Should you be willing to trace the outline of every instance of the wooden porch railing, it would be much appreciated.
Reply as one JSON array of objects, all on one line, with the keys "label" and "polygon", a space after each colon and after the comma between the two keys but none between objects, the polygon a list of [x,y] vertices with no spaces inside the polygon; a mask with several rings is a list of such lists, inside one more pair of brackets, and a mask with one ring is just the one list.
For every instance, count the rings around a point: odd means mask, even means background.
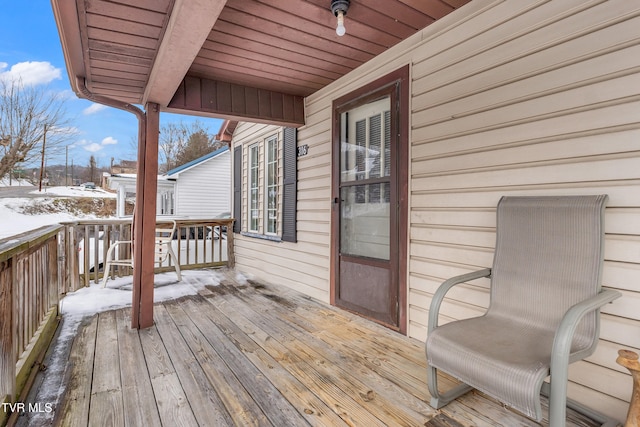
[{"label": "wooden porch railing", "polygon": [[[177,231],[173,242],[174,250],[178,257],[181,269],[192,269],[209,267],[232,266],[234,262],[233,247],[233,233],[226,233],[227,228],[231,229],[234,219],[219,219],[185,220],[176,219]],[[131,220],[93,220],[64,223],[70,230],[69,238],[78,249],[77,279],[81,282],[73,287],[89,286],[91,282],[98,283],[102,277],[103,271],[104,257],[110,245],[117,240],[131,240]],[[110,273],[112,278],[127,276],[133,274],[131,268],[115,265]],[[164,263],[156,267],[155,272],[172,271],[171,260],[167,259]],[[118,258],[131,258],[131,248],[124,246],[124,253],[118,253]],[[159,223],[164,221],[159,219]]]},{"label": "wooden porch railing", "polygon": [[[0,243],[0,401],[8,403],[16,402],[28,381],[32,378],[39,365],[39,359],[46,349],[55,331],[58,321],[58,304],[61,290],[66,288],[65,277],[62,273],[64,257],[65,227],[60,225],[42,227],[37,230],[15,236]],[[4,422],[8,412],[3,410],[0,414],[0,426]]]},{"label": "wooden porch railing", "polygon": [[[0,243],[0,403],[12,403],[19,400],[25,387],[37,371],[40,359],[52,338],[58,322],[58,306],[61,296],[90,284],[92,279],[97,284],[102,276],[103,255],[114,240],[129,240],[131,235],[131,220],[103,220],[99,221],[80,221],[48,226],[9,238]],[[226,233],[227,229],[231,230],[233,219],[213,219],[209,220],[176,220],[178,228],[173,244],[182,269],[190,269],[234,265],[233,233]],[[131,269],[122,268],[111,273],[115,276],[132,275]],[[156,268],[156,272],[173,270],[168,261]],[[8,416],[7,411],[0,411],[0,425],[4,425]]]}]

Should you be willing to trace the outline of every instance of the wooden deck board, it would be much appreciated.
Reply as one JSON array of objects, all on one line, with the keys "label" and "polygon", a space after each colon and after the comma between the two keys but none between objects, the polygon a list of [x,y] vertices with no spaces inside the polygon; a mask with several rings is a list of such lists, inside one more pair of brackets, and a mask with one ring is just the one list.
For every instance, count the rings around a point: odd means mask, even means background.
[{"label": "wooden deck board", "polygon": [[80,328],[74,339],[69,359],[69,362],[73,369],[68,381],[68,391],[59,415],[59,417],[66,419],[64,425],[71,427],[83,427],[88,424],[90,399],[91,395],[91,385],[93,373],[93,366],[98,316],[93,316],[87,324]]},{"label": "wooden deck board", "polygon": [[247,300],[243,301],[236,296],[225,293],[220,296],[226,299],[226,304],[220,307],[228,314],[235,312],[254,324],[251,336],[273,357],[277,359],[282,366],[299,379],[315,394],[329,402],[331,407],[343,418],[358,420],[363,424],[372,425],[388,425],[373,413],[383,416],[385,408],[377,407],[373,397],[368,396],[369,390],[360,383],[356,377],[352,376],[336,364],[325,364],[326,359],[292,335],[293,329],[287,330],[286,325],[281,324],[276,317],[269,314],[272,310],[264,310],[263,304],[260,315],[250,307]]},{"label": "wooden deck board", "polygon": [[217,352],[265,415],[273,425],[286,426],[295,426],[305,424],[301,416],[287,399],[282,399],[280,391],[265,377],[261,370],[257,367],[245,356],[246,350],[230,341],[217,325],[206,316],[202,316],[202,306],[188,299],[178,307],[185,310],[206,339],[215,346]]},{"label": "wooden deck board", "polygon": [[238,380],[214,348],[200,332],[190,319],[177,304],[164,304],[168,312],[182,333],[191,351],[195,356],[204,371],[206,376],[213,386],[227,409],[231,413],[233,421],[238,425],[263,426],[270,425],[266,417],[262,412],[260,408],[247,392],[244,387]]},{"label": "wooden deck board", "polygon": [[242,348],[246,357],[259,368],[263,375],[271,381],[280,391],[287,400],[292,403],[311,425],[326,426],[340,425],[341,421],[340,417],[328,407],[326,403],[309,390],[302,382],[287,370],[277,360],[250,338],[246,331],[218,310],[208,310],[206,315],[223,330],[227,338],[231,340],[238,348]]},{"label": "wooden deck board", "polygon": [[149,375],[157,404],[158,411],[163,425],[197,426],[198,424],[190,406],[183,387],[175,371],[174,364],[169,356],[164,342],[155,326],[139,331],[147,365],[147,372],[140,372],[139,375]]},{"label": "wooden deck board", "polygon": [[156,326],[174,366],[177,374],[197,421],[201,425],[233,425],[232,420],[214,388],[207,378],[205,373],[188,346],[184,338],[169,315],[163,305],[155,306],[157,312],[156,321]]},{"label": "wooden deck board", "polygon": [[[74,342],[70,358],[72,369],[67,394],[57,418],[59,425],[128,425],[273,426],[416,426],[534,426],[539,425],[477,392],[469,393],[438,411],[430,407],[426,378],[426,363],[423,344],[342,310],[321,303],[288,289],[260,283],[237,284],[232,273],[221,285],[201,290],[199,294],[155,305],[154,327],[139,331],[128,329],[130,309],[101,313],[82,326]],[[566,426],[591,426],[572,417]],[[454,381],[443,377],[442,386],[449,387]]]},{"label": "wooden deck board", "polygon": [[119,352],[116,323],[116,311],[102,313],[98,320],[93,368],[93,376],[89,417],[89,425],[119,426],[124,425],[124,414],[119,357]]},{"label": "wooden deck board", "polygon": [[120,357],[121,381],[124,409],[125,425],[131,426],[140,425],[160,425],[160,419],[151,381],[149,375],[139,375],[140,372],[146,372],[146,362],[139,334],[130,328],[130,309],[116,311],[118,345]]},{"label": "wooden deck board", "polygon": [[[295,327],[299,323],[305,323],[304,318],[291,311],[292,305],[283,304],[281,300],[268,311],[260,315],[265,318],[264,323],[275,332],[284,336],[283,346],[293,353],[308,361],[313,361],[312,369],[324,378],[329,378],[331,385],[337,387],[344,396],[349,396],[387,425],[421,425],[434,415],[435,411],[425,403],[418,405],[415,397],[405,395],[406,392],[383,379],[373,370],[367,368],[362,362],[367,354],[366,350],[360,354],[344,351],[346,347],[323,342],[299,327]],[[253,290],[248,290],[249,294],[241,293],[233,310],[246,310],[245,317],[256,318],[256,313],[260,311],[272,300],[273,296],[267,297],[258,294]],[[328,366],[322,362],[326,360],[340,360],[339,366]],[[284,318],[289,313],[289,319]]]}]

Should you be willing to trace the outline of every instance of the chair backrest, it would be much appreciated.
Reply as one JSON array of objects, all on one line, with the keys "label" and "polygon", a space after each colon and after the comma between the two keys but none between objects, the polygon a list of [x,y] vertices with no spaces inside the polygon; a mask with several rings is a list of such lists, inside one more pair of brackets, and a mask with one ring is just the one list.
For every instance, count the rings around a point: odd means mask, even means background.
[{"label": "chair backrest", "polygon": [[164,262],[169,255],[169,248],[173,240],[177,226],[175,221],[170,221],[166,222],[159,222],[156,224],[155,237],[155,262],[160,264]]},{"label": "chair backrest", "polygon": [[[502,316],[554,331],[568,308],[580,301],[597,294],[600,290],[603,258],[604,224],[604,208],[608,198],[606,195],[592,196],[524,197],[503,197],[497,206],[497,235],[495,255],[492,271],[491,302],[487,314]],[[598,328],[598,312],[593,312],[580,322],[573,344],[591,346]]]}]

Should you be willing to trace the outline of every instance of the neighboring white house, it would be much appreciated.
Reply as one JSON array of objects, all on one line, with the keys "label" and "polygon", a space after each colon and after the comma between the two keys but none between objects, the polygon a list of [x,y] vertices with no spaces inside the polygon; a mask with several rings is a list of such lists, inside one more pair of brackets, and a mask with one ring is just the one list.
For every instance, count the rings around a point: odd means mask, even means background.
[{"label": "neighboring white house", "polygon": [[[229,148],[225,146],[213,152],[166,172],[166,178],[175,182],[174,198],[175,202],[175,210],[174,215],[182,217],[197,218],[214,218],[226,213],[230,212],[231,186],[231,158]],[[158,203],[162,202],[159,197]]]},{"label": "neighboring white house", "polygon": [[[158,176],[157,215],[167,215],[183,218],[196,218],[200,219],[217,217],[230,212],[230,172],[230,153],[227,146],[219,149]],[[135,196],[136,180],[136,174],[112,174],[107,179],[109,188],[117,191],[117,217],[125,217],[125,212],[124,208],[127,197]]]}]

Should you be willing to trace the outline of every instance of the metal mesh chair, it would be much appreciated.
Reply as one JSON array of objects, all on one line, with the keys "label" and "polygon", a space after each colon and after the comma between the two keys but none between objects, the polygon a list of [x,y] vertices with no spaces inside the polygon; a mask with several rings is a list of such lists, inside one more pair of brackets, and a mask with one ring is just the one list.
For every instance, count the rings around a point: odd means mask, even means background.
[{"label": "metal mesh chair", "polygon": [[[493,267],[447,280],[442,284],[433,297],[430,309],[426,352],[429,368],[429,389],[432,396],[431,405],[438,409],[474,387],[538,421],[542,419],[540,398],[541,392],[550,392],[550,426],[560,426],[565,424],[568,364],[591,355],[595,350],[599,335],[599,307],[619,297],[621,293],[611,290],[601,290],[601,273],[603,260],[604,212],[607,195],[594,196],[530,197],[502,197],[497,208],[497,236]],[[484,316],[452,322],[438,327],[438,313],[446,292],[454,285],[482,277],[491,277],[490,304]],[[464,382],[446,393],[439,393],[437,385],[438,368]],[[550,390],[542,382],[551,374]]]}]

